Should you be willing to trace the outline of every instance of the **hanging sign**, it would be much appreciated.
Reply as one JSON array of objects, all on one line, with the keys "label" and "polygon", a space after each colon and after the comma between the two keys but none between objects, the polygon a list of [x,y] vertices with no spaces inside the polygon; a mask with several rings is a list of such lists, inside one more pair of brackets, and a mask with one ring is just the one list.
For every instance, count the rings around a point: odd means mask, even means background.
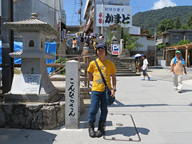
[{"label": "hanging sign", "polygon": [[103,9],[102,11],[102,6],[101,4],[97,4],[96,7],[96,26],[101,27],[103,23],[104,28],[105,27],[110,27],[108,26],[114,23],[114,18],[116,19],[116,23],[121,23],[121,26],[124,27],[132,27],[132,7],[130,6],[124,6],[108,5],[103,5]]}]

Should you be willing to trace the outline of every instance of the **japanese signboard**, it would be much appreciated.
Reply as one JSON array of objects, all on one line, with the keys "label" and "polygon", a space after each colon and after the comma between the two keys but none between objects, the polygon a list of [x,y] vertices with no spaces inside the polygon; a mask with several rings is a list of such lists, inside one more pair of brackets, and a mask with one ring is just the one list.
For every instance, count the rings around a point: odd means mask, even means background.
[{"label": "japanese signboard", "polygon": [[61,10],[61,19],[64,24],[66,21],[66,17],[65,10]]},{"label": "japanese signboard", "polygon": [[112,55],[119,55],[119,44],[111,44],[112,51]]},{"label": "japanese signboard", "polygon": [[[122,28],[123,27],[127,26],[125,27],[131,27],[132,25],[132,7],[130,6],[124,6],[108,5],[103,5],[103,9],[102,11],[102,6],[101,4],[97,4],[96,7],[96,26],[100,26],[99,27],[103,25],[105,27],[110,27],[108,26],[114,23],[114,18],[116,19],[116,23],[121,23]],[[125,22],[126,24],[126,25],[124,24]]]}]

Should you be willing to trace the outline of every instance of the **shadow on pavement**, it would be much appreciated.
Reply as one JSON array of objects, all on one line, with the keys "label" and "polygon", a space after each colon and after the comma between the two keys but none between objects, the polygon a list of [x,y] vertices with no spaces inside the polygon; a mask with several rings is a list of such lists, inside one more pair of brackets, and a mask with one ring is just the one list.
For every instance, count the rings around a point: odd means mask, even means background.
[{"label": "shadow on pavement", "polygon": [[183,89],[182,92],[183,93],[192,92],[192,90]]},{"label": "shadow on pavement", "polygon": [[28,144],[27,143],[33,144],[31,143],[38,144],[53,144],[57,135],[49,132],[50,131],[34,130],[29,130],[21,129],[23,130],[6,129],[0,129],[4,131],[2,132],[4,133],[0,134],[0,142],[1,144],[6,143],[24,144],[24,143]]},{"label": "shadow on pavement", "polygon": [[[106,130],[105,136],[108,136],[120,134],[127,137],[133,136],[137,135],[137,133],[135,129],[135,127],[117,127],[116,129],[112,130]],[[151,131],[150,130],[146,128],[142,128],[138,127],[136,128],[138,132],[139,133],[140,133],[144,135],[149,135],[147,134]]]},{"label": "shadow on pavement", "polygon": [[116,99],[115,102],[116,103],[118,104],[114,104],[110,107],[141,107],[154,106],[169,106],[166,104],[145,104],[131,105],[125,105]]},{"label": "shadow on pavement", "polygon": [[158,81],[153,79],[151,80],[148,81]]}]

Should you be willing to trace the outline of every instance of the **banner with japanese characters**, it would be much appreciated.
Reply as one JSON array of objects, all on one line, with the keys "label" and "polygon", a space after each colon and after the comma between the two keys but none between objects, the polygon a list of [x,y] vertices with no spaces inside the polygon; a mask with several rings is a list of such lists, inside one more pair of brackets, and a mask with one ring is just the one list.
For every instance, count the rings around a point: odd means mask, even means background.
[{"label": "banner with japanese characters", "polygon": [[102,6],[101,4],[97,4],[96,7],[96,26],[101,27],[103,22],[103,27],[110,27],[108,26],[114,23],[114,18],[116,19],[116,23],[121,23],[122,28],[123,27],[127,26],[125,27],[132,27],[132,7],[130,6],[126,6],[110,5],[103,5],[103,12],[102,10]]}]

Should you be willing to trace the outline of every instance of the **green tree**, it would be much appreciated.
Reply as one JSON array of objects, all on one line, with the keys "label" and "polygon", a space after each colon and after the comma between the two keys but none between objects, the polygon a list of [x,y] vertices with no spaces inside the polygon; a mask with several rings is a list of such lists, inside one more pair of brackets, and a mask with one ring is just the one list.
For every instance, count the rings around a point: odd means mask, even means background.
[{"label": "green tree", "polygon": [[180,29],[181,27],[181,23],[179,18],[178,16],[174,24],[174,29]]},{"label": "green tree", "polygon": [[[67,60],[67,58],[63,58],[62,57],[58,58],[58,59],[53,62],[55,63],[65,63]],[[59,74],[65,75],[65,69],[59,72]],[[57,72],[58,71],[61,70],[63,68],[61,67],[56,67]]]},{"label": "green tree", "polygon": [[183,24],[180,29],[183,30],[188,29],[188,28],[187,24]]},{"label": "green tree", "polygon": [[143,45],[142,44],[137,42],[137,40],[140,38],[136,37],[132,37],[130,33],[129,35],[129,28],[127,28],[125,34],[123,35],[123,39],[125,44],[125,48],[129,51],[131,51],[137,49],[141,47],[143,47]]},{"label": "green tree", "polygon": [[187,25],[190,27],[188,28],[192,28],[192,12],[191,14],[187,20]]},{"label": "green tree", "polygon": [[173,29],[174,25],[173,23],[173,19],[169,19],[166,21],[165,30],[166,31]]},{"label": "green tree", "polygon": [[171,28],[172,30],[174,26],[173,21],[172,19],[167,19],[169,20],[164,20],[160,21],[159,25],[157,27],[157,33],[159,33],[170,30]]},{"label": "green tree", "polygon": [[163,21],[160,21],[159,25],[157,27],[157,33],[160,33],[165,31],[166,29],[166,22],[167,24],[166,20],[161,20]]},{"label": "green tree", "polygon": [[161,44],[157,45],[158,50],[159,49],[162,49],[166,47],[166,43]]}]

